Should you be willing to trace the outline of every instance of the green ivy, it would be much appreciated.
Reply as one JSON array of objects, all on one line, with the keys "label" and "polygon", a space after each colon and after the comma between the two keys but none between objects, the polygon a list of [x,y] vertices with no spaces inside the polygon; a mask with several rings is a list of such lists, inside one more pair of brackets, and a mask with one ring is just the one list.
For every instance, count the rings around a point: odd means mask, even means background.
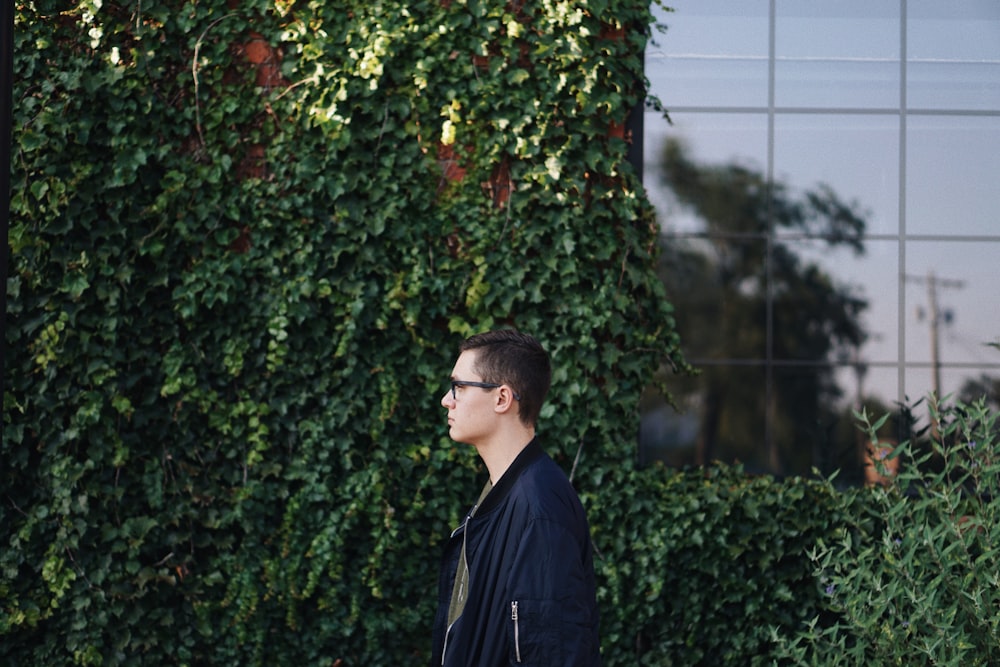
[{"label": "green ivy", "polygon": [[[632,469],[639,392],[660,364],[683,367],[670,309],[654,271],[656,232],[652,210],[614,132],[642,96],[641,59],[652,15],[640,2],[435,3],[326,3],[264,0],[130,3],[34,0],[16,6],[15,113],[5,365],[0,644],[12,664],[411,664],[425,655],[439,545],[479,483],[477,458],[447,439],[438,402],[458,341],[472,331],[511,325],[533,332],[548,346],[558,369],[545,419],[545,444],[568,471],[580,452],[575,480],[599,517],[612,480]],[[273,49],[254,61],[249,49],[262,43]]]}]

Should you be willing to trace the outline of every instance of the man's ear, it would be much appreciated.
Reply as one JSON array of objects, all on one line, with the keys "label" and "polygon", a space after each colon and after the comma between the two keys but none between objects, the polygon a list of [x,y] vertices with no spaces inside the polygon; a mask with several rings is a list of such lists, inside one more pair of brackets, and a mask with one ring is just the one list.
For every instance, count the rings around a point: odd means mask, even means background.
[{"label": "man's ear", "polygon": [[497,392],[497,397],[495,407],[495,412],[499,414],[505,413],[513,409],[516,411],[516,400],[512,389],[506,385],[501,385]]}]

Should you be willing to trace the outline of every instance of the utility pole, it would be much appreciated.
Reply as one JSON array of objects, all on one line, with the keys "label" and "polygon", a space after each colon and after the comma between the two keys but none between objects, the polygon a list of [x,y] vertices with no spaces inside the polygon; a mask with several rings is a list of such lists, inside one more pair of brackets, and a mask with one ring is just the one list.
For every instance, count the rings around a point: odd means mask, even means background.
[{"label": "utility pole", "polygon": [[937,292],[938,288],[964,288],[964,281],[959,280],[938,278],[931,269],[925,277],[907,276],[907,280],[918,283],[925,283],[928,290],[928,297],[931,349],[931,361],[933,373],[933,389],[935,397],[940,399],[941,395],[939,330],[942,323],[950,323],[952,318],[950,310],[942,312],[938,305]]}]

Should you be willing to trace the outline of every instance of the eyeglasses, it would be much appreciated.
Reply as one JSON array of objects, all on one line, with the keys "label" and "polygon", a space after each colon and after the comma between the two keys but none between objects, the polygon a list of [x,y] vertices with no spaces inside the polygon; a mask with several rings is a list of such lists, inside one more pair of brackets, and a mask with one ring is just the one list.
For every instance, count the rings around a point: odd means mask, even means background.
[{"label": "eyeglasses", "polygon": [[[451,380],[451,392],[454,400],[457,401],[457,388],[467,387],[471,387],[487,389],[495,389],[504,386],[500,384],[469,381]],[[520,401],[520,397],[518,393],[513,393],[514,399]]]}]

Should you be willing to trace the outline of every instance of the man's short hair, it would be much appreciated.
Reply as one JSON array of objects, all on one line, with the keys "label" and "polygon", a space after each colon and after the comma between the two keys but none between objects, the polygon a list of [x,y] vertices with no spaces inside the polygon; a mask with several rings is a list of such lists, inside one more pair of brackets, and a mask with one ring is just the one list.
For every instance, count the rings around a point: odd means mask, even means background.
[{"label": "man's short hair", "polygon": [[465,340],[460,347],[461,352],[473,350],[477,353],[473,368],[485,382],[509,385],[518,396],[518,416],[521,422],[528,426],[535,426],[551,383],[551,367],[548,354],[538,341],[531,336],[512,329],[501,329],[474,335]]}]

